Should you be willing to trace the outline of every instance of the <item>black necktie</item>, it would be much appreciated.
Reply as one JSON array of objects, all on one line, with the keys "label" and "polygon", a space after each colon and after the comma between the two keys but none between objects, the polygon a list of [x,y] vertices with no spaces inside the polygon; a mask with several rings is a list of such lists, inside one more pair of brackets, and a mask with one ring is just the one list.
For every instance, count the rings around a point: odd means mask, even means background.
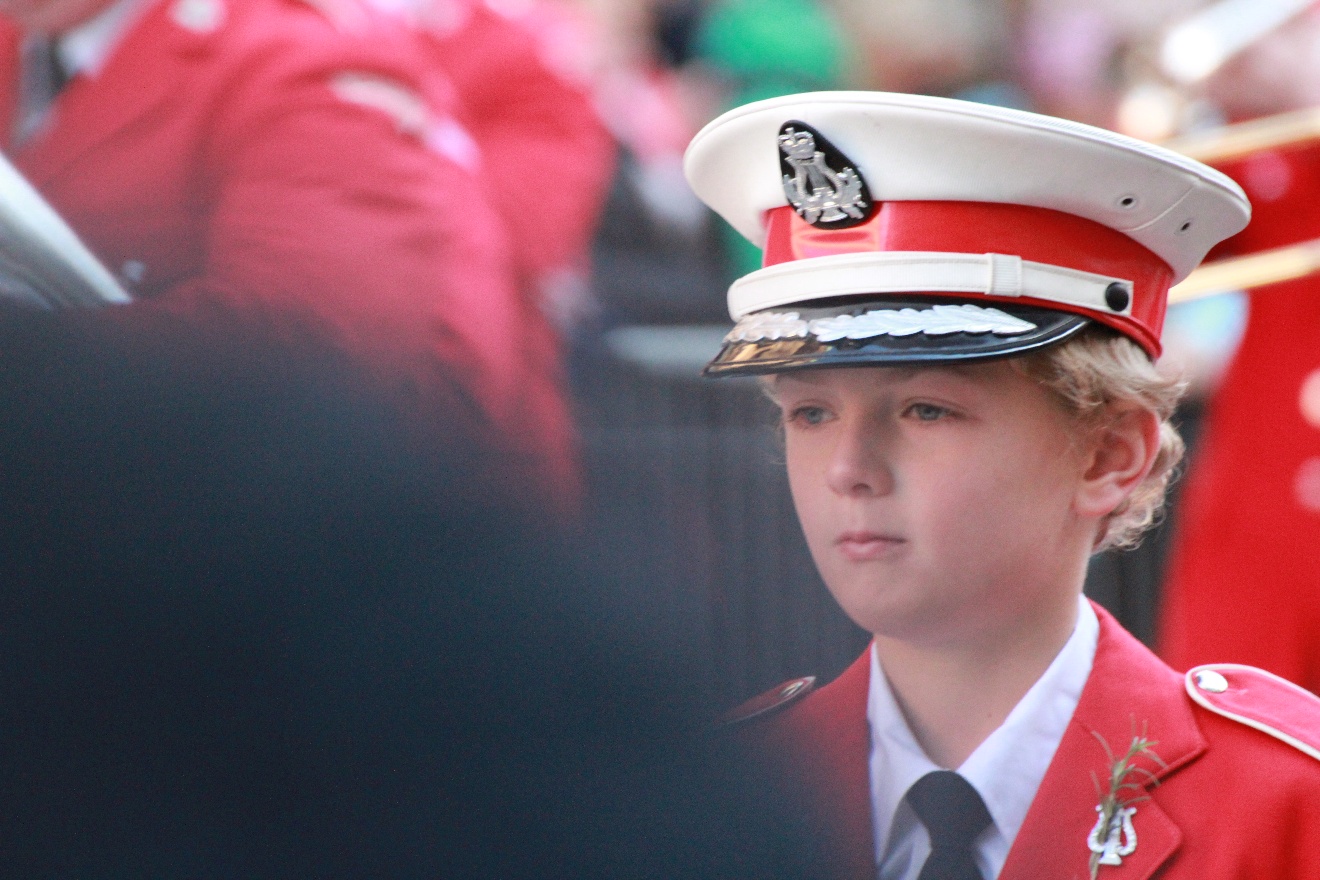
[{"label": "black necktie", "polygon": [[981,797],[970,783],[953,771],[942,770],[932,772],[918,780],[905,796],[930,834],[932,850],[917,880],[984,880],[976,866],[973,848],[974,841],[991,823],[991,818]]}]

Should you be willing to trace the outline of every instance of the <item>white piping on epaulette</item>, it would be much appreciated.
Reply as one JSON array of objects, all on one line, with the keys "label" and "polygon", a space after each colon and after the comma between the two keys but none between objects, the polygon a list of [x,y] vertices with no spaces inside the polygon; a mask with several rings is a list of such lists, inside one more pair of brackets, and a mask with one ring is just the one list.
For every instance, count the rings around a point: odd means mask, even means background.
[{"label": "white piping on epaulette", "polygon": [[1221,673],[1235,671],[1245,671],[1271,679],[1286,686],[1308,700],[1317,701],[1316,695],[1288,680],[1262,669],[1242,664],[1207,664],[1193,668],[1186,673],[1184,680],[1185,688],[1192,699],[1200,705],[1217,714],[1258,730],[1291,746],[1315,759],[1320,761],[1320,750],[1292,736],[1274,728],[1258,720],[1229,711],[1211,702],[1195,684],[1194,674],[1204,671],[1212,671]]},{"label": "white piping on epaulette", "polygon": [[[884,251],[837,254],[781,263],[760,269],[732,283],[728,296],[729,311],[735,322],[751,312],[822,298],[863,294],[896,294],[920,292],[972,293],[1008,298],[1025,297],[1084,308],[1103,314],[1131,316],[1133,281],[1050,264],[1028,261],[1014,255],[947,252]],[[1113,309],[1107,302],[1106,291],[1117,282],[1127,295],[1122,309]]]}]

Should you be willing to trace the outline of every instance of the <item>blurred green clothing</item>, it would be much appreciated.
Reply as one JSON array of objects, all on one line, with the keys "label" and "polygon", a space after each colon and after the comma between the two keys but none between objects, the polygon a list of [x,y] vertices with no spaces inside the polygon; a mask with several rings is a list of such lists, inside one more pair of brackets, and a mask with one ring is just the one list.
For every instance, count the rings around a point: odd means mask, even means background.
[{"label": "blurred green clothing", "polygon": [[[842,25],[827,6],[815,0],[716,0],[709,8],[696,39],[696,57],[723,77],[729,86],[728,107],[734,107],[753,101],[801,92],[844,87],[857,54]],[[738,277],[761,267],[761,251],[725,224],[722,229],[731,268]]]}]

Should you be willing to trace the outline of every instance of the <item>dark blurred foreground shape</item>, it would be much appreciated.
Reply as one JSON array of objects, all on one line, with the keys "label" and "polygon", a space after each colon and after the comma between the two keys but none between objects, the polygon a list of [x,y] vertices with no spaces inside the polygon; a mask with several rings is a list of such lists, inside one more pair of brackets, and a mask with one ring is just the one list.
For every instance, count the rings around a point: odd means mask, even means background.
[{"label": "dark blurred foreground shape", "polygon": [[5,875],[27,877],[714,877],[794,875],[792,831],[745,808],[776,803],[739,790],[739,772],[707,730],[713,712],[697,628],[670,626],[600,566],[576,542],[481,478],[490,466],[455,415],[446,472],[421,470],[398,439],[390,408],[362,394],[351,364],[255,341],[175,334],[158,349],[129,349],[46,321],[0,324],[0,508],[4,524],[0,563],[0,843]]}]

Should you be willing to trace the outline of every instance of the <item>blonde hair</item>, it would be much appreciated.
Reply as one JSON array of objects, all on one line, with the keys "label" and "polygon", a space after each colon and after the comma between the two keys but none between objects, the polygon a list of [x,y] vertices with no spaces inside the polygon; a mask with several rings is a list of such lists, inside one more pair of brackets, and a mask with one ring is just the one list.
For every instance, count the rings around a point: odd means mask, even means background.
[{"label": "blonde hair", "polygon": [[1107,328],[1094,325],[1064,343],[1012,360],[1016,369],[1043,385],[1084,427],[1102,427],[1123,408],[1135,406],[1156,413],[1160,423],[1159,446],[1153,468],[1119,508],[1109,515],[1097,539],[1095,550],[1136,547],[1143,533],[1157,520],[1165,500],[1167,489],[1184,454],[1185,444],[1170,420],[1187,386],[1182,380],[1161,374],[1137,343]]}]

